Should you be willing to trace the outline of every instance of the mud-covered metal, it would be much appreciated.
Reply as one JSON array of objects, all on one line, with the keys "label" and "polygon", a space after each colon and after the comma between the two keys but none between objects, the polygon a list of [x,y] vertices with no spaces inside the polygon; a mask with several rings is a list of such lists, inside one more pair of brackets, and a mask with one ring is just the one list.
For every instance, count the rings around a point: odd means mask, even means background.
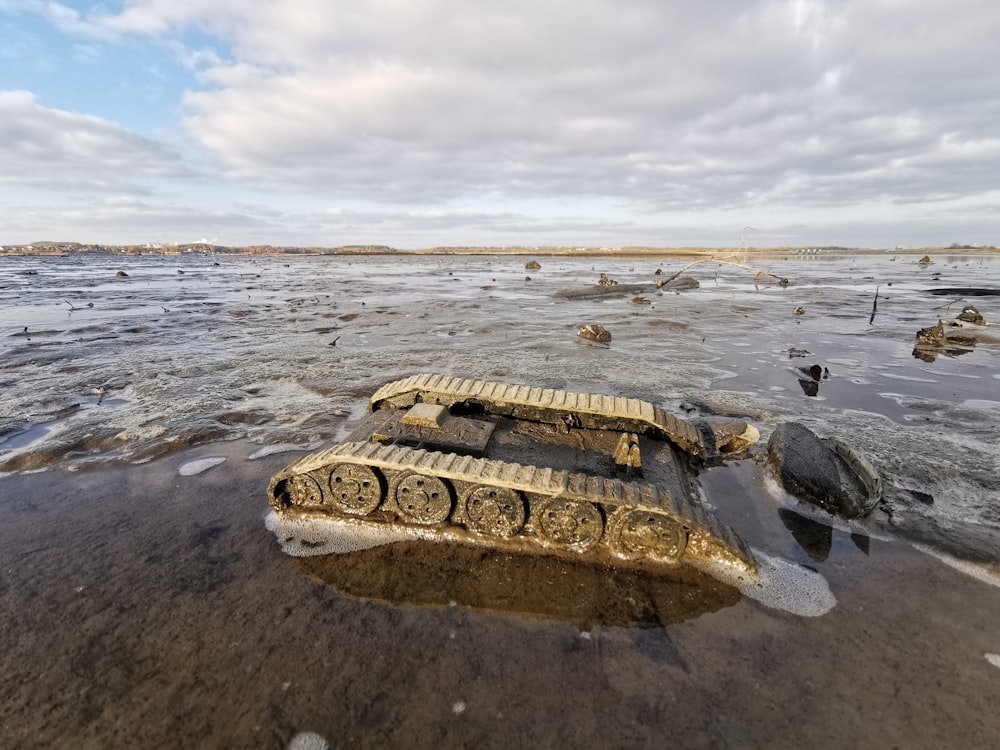
[{"label": "mud-covered metal", "polygon": [[523,553],[548,554],[626,567],[653,569],[685,560],[722,562],[753,570],[754,558],[739,538],[708,511],[701,497],[692,456],[677,449],[677,435],[691,448],[701,446],[697,429],[649,404],[636,400],[435,376],[417,376],[383,386],[371,399],[372,413],[346,442],[300,459],[273,477],[269,490],[270,505],[282,516],[328,519],[344,528],[390,529],[416,539],[457,542]]},{"label": "mud-covered metal", "polygon": [[399,408],[421,402],[453,406],[457,404],[479,406],[492,413],[578,427],[640,433],[670,440],[686,451],[703,458],[708,454],[702,435],[695,427],[648,402],[633,398],[582,393],[429,374],[420,374],[382,386],[369,400],[372,412],[389,405]]}]

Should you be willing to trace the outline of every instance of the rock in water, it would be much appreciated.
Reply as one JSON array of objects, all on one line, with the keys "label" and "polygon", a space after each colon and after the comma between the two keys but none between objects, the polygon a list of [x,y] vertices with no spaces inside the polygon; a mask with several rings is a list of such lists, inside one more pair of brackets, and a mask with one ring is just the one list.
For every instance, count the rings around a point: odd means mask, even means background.
[{"label": "rock in water", "polygon": [[985,317],[973,306],[967,304],[956,318],[961,321],[978,325],[985,325]]},{"label": "rock in water", "polygon": [[847,518],[861,517],[872,511],[881,498],[881,482],[875,470],[843,444],[833,440],[823,440],[802,424],[790,422],[781,425],[773,432],[768,444],[768,460],[780,482],[786,491],[831,513]]},{"label": "rock in water", "polygon": [[597,324],[591,324],[579,329],[578,334],[583,339],[600,343],[606,343],[610,342],[612,337],[610,332],[602,326]]}]

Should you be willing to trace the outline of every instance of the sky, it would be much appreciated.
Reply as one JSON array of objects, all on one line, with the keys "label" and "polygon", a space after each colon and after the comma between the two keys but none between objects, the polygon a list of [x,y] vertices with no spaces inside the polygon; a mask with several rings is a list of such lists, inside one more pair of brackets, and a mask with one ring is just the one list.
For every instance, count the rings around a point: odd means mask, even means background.
[{"label": "sky", "polygon": [[934,246],[954,243],[1000,245],[1000,4],[994,0],[622,0],[128,0],[124,2],[0,0],[0,245],[48,240],[122,244],[210,241],[216,244],[448,246]]}]

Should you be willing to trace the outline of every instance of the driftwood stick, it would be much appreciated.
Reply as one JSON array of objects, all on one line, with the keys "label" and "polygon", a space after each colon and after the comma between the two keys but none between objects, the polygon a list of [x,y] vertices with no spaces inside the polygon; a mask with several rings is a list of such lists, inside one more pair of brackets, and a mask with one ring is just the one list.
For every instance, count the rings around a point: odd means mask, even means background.
[{"label": "driftwood stick", "polygon": [[777,279],[781,286],[787,286],[789,282],[787,278],[777,276],[766,270],[740,262],[723,259],[708,258],[695,261],[687,264],[667,279],[664,284],[669,283],[675,279],[681,274],[693,266],[703,263],[710,262],[725,265],[729,265],[756,272],[755,281],[763,276]]}]

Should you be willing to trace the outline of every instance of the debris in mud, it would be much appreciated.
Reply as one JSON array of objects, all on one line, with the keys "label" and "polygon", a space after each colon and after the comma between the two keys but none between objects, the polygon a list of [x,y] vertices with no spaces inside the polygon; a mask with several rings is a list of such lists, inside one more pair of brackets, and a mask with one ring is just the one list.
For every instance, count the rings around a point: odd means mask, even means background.
[{"label": "debris in mud", "polygon": [[666,281],[662,280],[657,281],[657,288],[677,292],[700,288],[700,282],[695,278],[687,276],[670,279]]},{"label": "debris in mud", "polygon": [[612,340],[612,335],[607,329],[600,325],[596,324],[589,324],[579,329],[578,336],[586,340],[598,343],[608,343]]},{"label": "debris in mud", "polygon": [[758,441],[760,437],[760,433],[755,427],[744,420],[736,418],[719,416],[711,416],[695,422],[704,437],[710,453],[731,454],[742,452]]},{"label": "debris in mud", "polygon": [[973,306],[967,304],[956,318],[961,321],[978,325],[985,325],[986,323],[984,316]]},{"label": "debris in mud", "polygon": [[540,263],[534,260],[530,260],[525,265],[525,270],[539,270],[541,267]]},{"label": "debris in mud", "polygon": [[913,356],[926,362],[933,362],[941,355],[952,357],[960,356],[971,352],[978,343],[996,343],[996,339],[982,333],[979,329],[986,327],[986,319],[974,306],[966,305],[955,320],[939,320],[937,324],[918,330],[916,336],[917,342],[912,351]]},{"label": "debris in mud", "polygon": [[798,375],[798,382],[803,391],[804,395],[811,397],[817,396],[819,388],[820,382],[829,378],[830,374],[828,369],[816,364],[809,367],[800,367],[796,368]]},{"label": "debris in mud", "polygon": [[[597,566],[670,573],[681,563],[716,564],[752,575],[756,568],[751,551],[735,534],[705,510],[697,490],[693,458],[706,458],[710,449],[698,429],[649,403],[633,399],[434,375],[418,375],[382,386],[369,400],[370,414],[343,443],[298,460],[272,478],[268,492],[275,517],[268,523],[288,553],[299,556],[345,553],[407,540],[474,546],[503,553],[560,557]],[[727,442],[753,440],[757,432],[743,422],[735,435],[723,435]]]},{"label": "debris in mud", "polygon": [[767,446],[768,462],[784,489],[804,501],[815,505],[833,514],[846,518],[858,518],[868,515],[882,499],[882,481],[875,469],[845,444],[833,439],[822,439],[805,426],[795,422],[788,422],[778,426],[772,434]]}]

